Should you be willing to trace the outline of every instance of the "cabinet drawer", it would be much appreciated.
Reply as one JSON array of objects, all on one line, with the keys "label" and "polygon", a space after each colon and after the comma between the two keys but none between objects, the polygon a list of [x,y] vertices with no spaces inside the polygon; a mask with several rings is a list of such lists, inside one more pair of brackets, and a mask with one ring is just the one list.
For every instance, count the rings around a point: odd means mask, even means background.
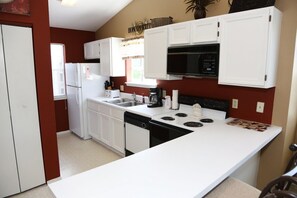
[{"label": "cabinet drawer", "polygon": [[112,108],[107,105],[100,104],[99,107],[99,112],[105,115],[110,116],[110,109]]},{"label": "cabinet drawer", "polygon": [[115,108],[111,108],[111,117],[121,120],[123,120],[124,116],[124,111],[120,109]]},{"label": "cabinet drawer", "polygon": [[99,110],[99,104],[97,102],[91,101],[88,100],[87,103],[87,107],[92,110],[97,111]]}]

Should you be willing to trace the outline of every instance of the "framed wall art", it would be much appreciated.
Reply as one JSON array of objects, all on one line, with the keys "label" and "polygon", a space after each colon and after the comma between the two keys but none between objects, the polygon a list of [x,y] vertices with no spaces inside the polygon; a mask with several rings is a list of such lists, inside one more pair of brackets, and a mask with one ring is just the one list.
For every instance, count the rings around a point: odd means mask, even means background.
[{"label": "framed wall art", "polygon": [[30,0],[0,0],[0,12],[7,13],[15,14],[26,15],[30,15]]}]

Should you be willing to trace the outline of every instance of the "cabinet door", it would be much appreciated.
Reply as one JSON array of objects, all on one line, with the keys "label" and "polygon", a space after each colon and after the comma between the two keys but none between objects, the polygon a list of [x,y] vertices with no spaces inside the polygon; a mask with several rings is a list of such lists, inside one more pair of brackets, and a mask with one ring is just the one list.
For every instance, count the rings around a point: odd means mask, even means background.
[{"label": "cabinet door", "polygon": [[100,42],[98,41],[93,41],[91,42],[85,43],[84,46],[84,55],[85,59],[99,59],[100,57]]},{"label": "cabinet door", "polygon": [[218,41],[218,18],[216,17],[212,17],[214,18],[208,18],[196,20],[191,23],[191,40],[192,44],[195,44],[205,42],[214,42]]},{"label": "cabinet door", "polygon": [[233,85],[255,87],[263,87],[265,83],[265,76],[266,72],[268,43],[269,19],[269,9],[261,9],[245,12],[235,13],[230,15],[226,15],[220,18],[221,24],[221,41],[219,75],[219,84]]},{"label": "cabinet door", "polygon": [[119,76],[125,76],[125,62],[122,58],[121,46],[122,38],[110,38],[111,40],[111,61],[110,68],[111,66],[110,72],[111,70],[110,76],[116,77]]},{"label": "cabinet door", "polygon": [[145,30],[144,35],[144,43],[145,51],[144,64],[145,72],[144,74],[146,78],[165,79],[166,79],[167,73],[167,68],[166,70],[167,64],[167,27],[161,27],[157,28],[152,28],[154,29]]},{"label": "cabinet door", "polygon": [[88,121],[88,133],[94,138],[98,140],[100,140],[101,139],[100,134],[100,125],[101,121],[100,118],[102,117],[100,117],[98,112],[88,109],[87,111]]},{"label": "cabinet door", "polygon": [[111,146],[118,151],[124,154],[124,147],[125,149],[124,142],[124,138],[125,140],[124,133],[124,122],[121,120],[116,119],[112,119],[112,126],[111,124],[112,130],[112,144]]},{"label": "cabinet door", "polygon": [[90,43],[85,43],[84,46],[84,58],[87,59],[91,59],[92,55],[92,50],[93,52],[92,47],[92,43],[88,42]]},{"label": "cabinet door", "polygon": [[0,157],[1,161],[0,170],[0,197],[6,197],[10,195],[15,194],[20,192],[16,161],[15,154],[15,150],[14,146],[12,129],[11,124],[11,120],[9,106],[8,94],[6,78],[5,61],[4,63],[2,36],[2,31],[0,31],[0,90],[0,110],[1,108],[0,115]]},{"label": "cabinet door", "polygon": [[100,40],[100,61],[101,75],[108,76],[112,76],[116,77],[117,76],[125,76],[125,62],[122,58],[121,48],[121,44],[122,38],[116,38],[113,37],[109,38]]},{"label": "cabinet door", "polygon": [[99,114],[99,118],[100,134],[100,140],[104,143],[108,145],[112,144],[111,143],[111,130],[112,130],[111,126],[111,122],[110,117],[102,114]]},{"label": "cabinet door", "polygon": [[14,140],[21,192],[45,183],[45,178],[41,142],[39,120],[37,101],[35,75],[34,60],[32,34],[31,28],[19,27],[2,25],[3,41],[5,48],[5,57],[6,63],[7,81],[10,103],[11,117],[13,128]]},{"label": "cabinet door", "polygon": [[186,44],[190,44],[190,33],[191,23],[187,22],[183,22],[185,23],[180,23],[168,26],[169,36],[169,45],[177,45]]},{"label": "cabinet door", "polygon": [[100,41],[100,50],[101,54],[100,59],[100,65],[101,75],[106,76],[110,76],[111,72],[111,61],[110,63],[111,57],[111,40],[109,39],[103,39],[101,40]]}]

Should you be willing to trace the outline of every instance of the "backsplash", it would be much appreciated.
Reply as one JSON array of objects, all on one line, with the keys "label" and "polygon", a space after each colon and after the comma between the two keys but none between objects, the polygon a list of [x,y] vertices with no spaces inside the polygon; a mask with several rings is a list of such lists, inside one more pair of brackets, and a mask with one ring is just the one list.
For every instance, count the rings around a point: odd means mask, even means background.
[{"label": "backsplash", "polygon": [[[213,98],[229,100],[230,102],[230,108],[229,113],[230,117],[234,117],[249,120],[255,121],[271,124],[273,106],[274,98],[275,88],[268,89],[264,89],[241,87],[234,86],[218,85],[218,79],[203,79],[189,78],[185,78],[182,80],[168,81],[162,80],[158,80],[158,86],[166,91],[167,95],[171,95],[173,89],[178,89],[180,95],[185,95],[206,97]],[[146,88],[129,87],[125,85],[125,92],[131,93],[135,92],[136,94],[148,96],[149,90]],[[126,77],[114,77],[110,80],[114,82],[115,88],[119,88],[121,84],[124,85],[126,81]],[[257,113],[256,108],[257,102],[265,102],[264,113]],[[233,99],[238,99],[238,109],[233,109],[231,103]]]}]

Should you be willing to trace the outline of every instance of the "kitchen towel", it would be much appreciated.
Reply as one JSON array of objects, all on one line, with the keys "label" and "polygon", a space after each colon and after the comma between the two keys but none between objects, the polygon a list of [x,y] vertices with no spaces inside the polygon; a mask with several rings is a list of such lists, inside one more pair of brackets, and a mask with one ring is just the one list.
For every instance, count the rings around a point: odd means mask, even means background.
[{"label": "kitchen towel", "polygon": [[172,93],[172,109],[177,110],[179,108],[178,101],[178,90],[173,90]]}]

